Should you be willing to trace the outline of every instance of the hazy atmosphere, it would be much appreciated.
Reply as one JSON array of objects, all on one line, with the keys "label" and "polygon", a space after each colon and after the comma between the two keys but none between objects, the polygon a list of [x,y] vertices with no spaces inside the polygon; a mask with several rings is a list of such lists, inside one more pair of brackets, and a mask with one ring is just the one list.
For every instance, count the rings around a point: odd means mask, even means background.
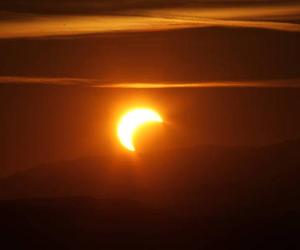
[{"label": "hazy atmosphere", "polygon": [[259,247],[267,249],[295,249],[297,220],[299,216],[300,116],[300,1],[186,0],[59,0],[2,0],[0,6],[0,220],[9,227],[0,232],[7,239],[15,239],[11,249],[151,249],[251,249]]}]

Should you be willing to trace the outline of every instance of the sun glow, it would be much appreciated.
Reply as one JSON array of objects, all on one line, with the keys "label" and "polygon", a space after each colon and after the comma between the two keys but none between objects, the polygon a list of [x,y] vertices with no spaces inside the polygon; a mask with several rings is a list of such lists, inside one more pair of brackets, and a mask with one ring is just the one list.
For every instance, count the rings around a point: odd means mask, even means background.
[{"label": "sun glow", "polygon": [[159,114],[155,111],[151,109],[147,108],[137,108],[126,113],[121,119],[118,124],[117,133],[120,142],[124,147],[130,151],[135,151],[135,146],[134,148],[133,140],[134,134],[137,128],[145,123],[154,122],[162,123],[164,121],[163,120]]}]

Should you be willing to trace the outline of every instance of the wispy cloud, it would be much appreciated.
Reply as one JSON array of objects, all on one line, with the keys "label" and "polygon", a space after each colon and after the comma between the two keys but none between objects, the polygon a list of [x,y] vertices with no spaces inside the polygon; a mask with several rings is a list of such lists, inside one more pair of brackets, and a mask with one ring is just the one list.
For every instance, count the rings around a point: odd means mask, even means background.
[{"label": "wispy cloud", "polygon": [[102,88],[136,89],[134,88],[147,89],[179,88],[220,88],[234,87],[239,88],[243,87],[252,88],[300,88],[300,79],[282,79],[278,80],[244,81],[235,82],[231,81],[215,82],[210,82],[192,83],[184,82],[176,83],[172,82],[160,83],[105,83],[101,81],[94,79],[72,78],[48,78],[26,77],[8,77],[2,76],[0,79],[0,84],[21,85],[32,85],[75,86]]},{"label": "wispy cloud", "polygon": [[2,11],[0,14],[0,38],[18,38],[60,36],[67,36],[114,32],[129,32],[150,31],[174,29],[198,27],[220,26],[225,27],[247,27],[265,29],[271,29],[294,32],[300,32],[300,23],[292,22],[300,17],[300,4],[278,5],[265,6],[261,5],[256,5],[237,7],[233,6],[227,7],[197,6],[192,8],[186,7],[159,8],[121,9],[106,11],[90,14],[49,14],[37,13],[33,14]]}]

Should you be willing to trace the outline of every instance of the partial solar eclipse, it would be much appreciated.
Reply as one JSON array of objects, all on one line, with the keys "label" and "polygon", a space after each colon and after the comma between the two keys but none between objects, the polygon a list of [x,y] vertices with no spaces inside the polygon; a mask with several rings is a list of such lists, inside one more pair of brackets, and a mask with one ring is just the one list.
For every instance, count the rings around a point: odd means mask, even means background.
[{"label": "partial solar eclipse", "polygon": [[161,123],[163,122],[163,120],[159,113],[151,109],[147,108],[137,108],[128,112],[123,116],[118,124],[117,132],[118,138],[120,142],[127,150],[131,151],[135,151],[135,148],[133,140],[135,132],[140,126],[150,122]]}]

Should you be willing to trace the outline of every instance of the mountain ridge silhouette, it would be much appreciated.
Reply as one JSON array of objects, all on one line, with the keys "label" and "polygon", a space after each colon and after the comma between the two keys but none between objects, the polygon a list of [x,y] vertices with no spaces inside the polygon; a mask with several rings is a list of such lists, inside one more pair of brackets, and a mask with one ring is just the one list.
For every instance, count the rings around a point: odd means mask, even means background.
[{"label": "mountain ridge silhouette", "polygon": [[300,145],[300,139],[268,146],[256,147],[245,147],[235,146],[231,147],[203,146],[181,149],[171,149],[163,151],[155,151],[134,155],[124,154],[84,158],[37,167],[0,180],[0,199],[20,199],[83,196],[89,196],[102,199],[121,199],[136,200],[152,204],[167,206],[180,206],[184,204],[189,209],[198,211],[199,207],[208,214],[210,210],[215,211],[230,209],[233,205],[236,209],[241,206],[252,206],[253,202],[269,208],[273,206],[275,210],[277,205],[281,207],[292,201],[296,204],[295,199],[299,193],[298,182],[300,159],[299,153]]},{"label": "mountain ridge silhouette", "polygon": [[269,146],[257,147],[196,147],[139,154],[134,157],[127,154],[122,157],[107,156],[103,157],[89,157],[73,161],[57,163],[31,169],[0,181],[0,220],[2,224],[0,231],[4,245],[17,249],[131,249],[254,249],[258,247],[277,249],[295,249],[298,243],[298,232],[300,204],[299,172],[300,162],[300,140],[296,140]]}]

